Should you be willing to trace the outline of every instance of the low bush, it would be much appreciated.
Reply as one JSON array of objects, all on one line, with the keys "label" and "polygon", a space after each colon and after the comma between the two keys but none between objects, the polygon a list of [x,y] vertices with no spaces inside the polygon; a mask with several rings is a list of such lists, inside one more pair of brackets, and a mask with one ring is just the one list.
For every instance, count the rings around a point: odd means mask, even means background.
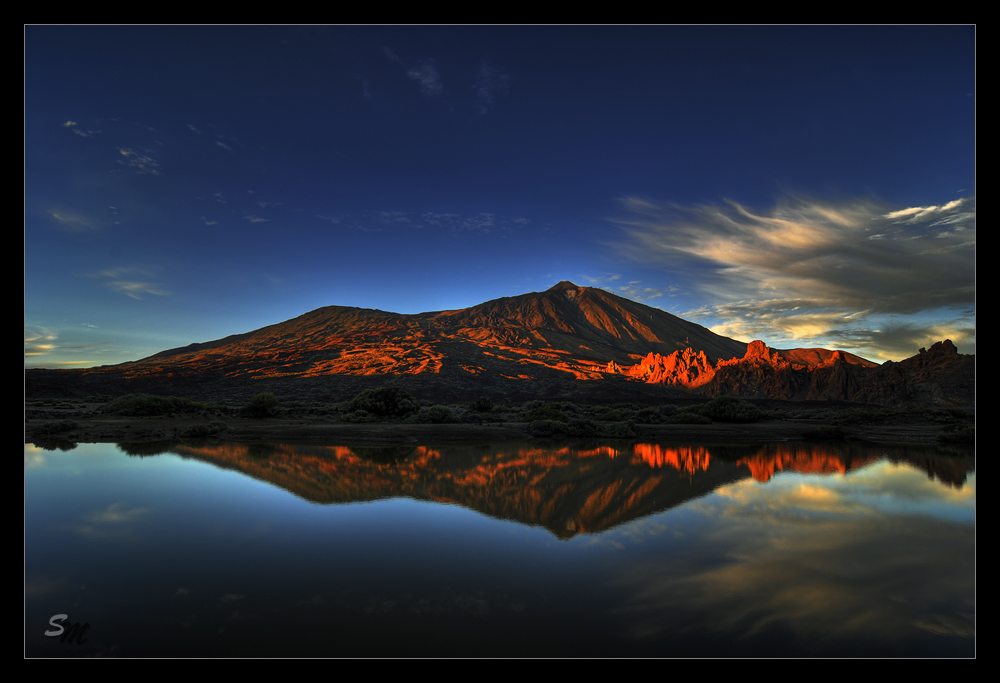
[{"label": "low bush", "polygon": [[491,411],[494,407],[494,403],[489,397],[481,397],[471,402],[470,407],[471,410],[478,413],[485,413]]},{"label": "low bush", "polygon": [[636,436],[630,423],[626,422],[613,422],[600,425],[600,436],[608,438],[633,438]]},{"label": "low bush", "polygon": [[569,435],[568,425],[560,421],[550,420],[535,420],[530,423],[528,430],[533,436],[542,437]]},{"label": "low bush", "polygon": [[460,422],[459,418],[455,414],[448,406],[440,405],[434,405],[429,407],[420,409],[418,412],[405,419],[406,424],[443,424]]},{"label": "low bush", "polygon": [[266,417],[275,414],[278,408],[279,402],[272,392],[262,392],[253,396],[246,409],[249,414],[254,417]]},{"label": "low bush", "polygon": [[560,410],[560,405],[554,402],[550,402],[526,412],[522,417],[523,421],[527,422],[542,421],[556,421],[565,423],[569,420],[568,416]]},{"label": "low bush", "polygon": [[601,431],[601,425],[593,420],[587,419],[571,419],[567,425],[571,435],[582,437],[595,437],[600,435]]},{"label": "low bush", "polygon": [[575,419],[566,423],[554,420],[536,420],[531,422],[528,427],[528,432],[537,437],[550,437],[561,436],[584,437],[621,438],[634,438],[635,434],[629,422],[618,422],[602,424],[591,420]]},{"label": "low bush", "polygon": [[369,423],[377,421],[377,417],[365,410],[358,410],[356,411],[347,413],[341,416],[341,420],[352,423]]},{"label": "low bush", "polygon": [[698,413],[714,421],[732,423],[748,423],[758,421],[764,417],[764,412],[751,403],[732,396],[721,396],[695,409]]},{"label": "low bush", "polygon": [[374,415],[386,417],[394,417],[407,415],[416,411],[418,407],[412,396],[403,390],[395,387],[382,387],[375,389],[365,390],[358,394],[350,403],[351,411],[366,411]]},{"label": "low bush", "polygon": [[106,411],[118,415],[134,417],[160,415],[168,413],[182,413],[199,412],[208,408],[207,405],[182,398],[141,394],[131,394],[115,400],[107,406]]},{"label": "low bush", "polygon": [[658,408],[648,407],[639,410],[635,413],[634,420],[636,423],[643,424],[659,424],[662,420],[662,416]]}]

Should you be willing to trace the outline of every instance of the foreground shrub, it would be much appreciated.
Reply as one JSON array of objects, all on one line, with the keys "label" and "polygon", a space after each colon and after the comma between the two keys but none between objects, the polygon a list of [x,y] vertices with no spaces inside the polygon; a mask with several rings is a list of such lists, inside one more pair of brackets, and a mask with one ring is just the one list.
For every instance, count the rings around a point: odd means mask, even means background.
[{"label": "foreground shrub", "polygon": [[550,402],[526,412],[522,417],[523,421],[527,422],[542,421],[550,421],[567,422],[569,419],[567,415],[560,410],[560,405],[554,402]]},{"label": "foreground shrub", "polygon": [[403,416],[416,411],[418,407],[411,395],[401,389],[394,387],[380,387],[382,388],[364,390],[355,397],[350,403],[351,411],[366,411],[374,415],[389,417]]},{"label": "foreground shrub", "polygon": [[721,396],[697,408],[698,413],[709,418],[714,421],[733,423],[746,423],[758,421],[764,417],[764,412],[754,405],[744,400],[731,396]]},{"label": "foreground shrub", "polygon": [[491,411],[494,407],[493,401],[487,397],[480,397],[472,402],[470,405],[470,409],[478,413],[483,413]]},{"label": "foreground shrub", "polygon": [[251,416],[258,417],[265,417],[274,414],[277,410],[279,402],[272,392],[262,392],[255,395],[251,400],[247,406],[247,411]]},{"label": "foreground shrub", "polygon": [[600,436],[608,438],[634,438],[635,434],[631,426],[628,422],[613,422],[600,425]]},{"label": "foreground shrub", "polygon": [[542,437],[569,435],[569,431],[567,425],[560,421],[552,420],[535,420],[530,423],[528,430],[533,436]]},{"label": "foreground shrub", "polygon": [[115,400],[107,408],[108,412],[124,416],[145,416],[160,415],[168,413],[187,412],[197,412],[207,409],[207,405],[182,398],[141,394],[131,394]]},{"label": "foreground shrub", "polygon": [[661,422],[662,416],[658,408],[648,407],[639,410],[635,413],[634,420],[636,423],[643,424],[657,424]]},{"label": "foreground shrub", "polygon": [[592,437],[599,436],[601,432],[601,424],[589,419],[580,418],[576,419],[572,419],[566,424],[571,435],[581,437]]},{"label": "foreground shrub", "polygon": [[578,419],[566,423],[555,420],[533,420],[528,427],[528,431],[534,436],[541,437],[569,436],[577,437],[628,438],[634,438],[635,434],[630,424],[626,422],[620,422],[601,424],[590,420]]}]

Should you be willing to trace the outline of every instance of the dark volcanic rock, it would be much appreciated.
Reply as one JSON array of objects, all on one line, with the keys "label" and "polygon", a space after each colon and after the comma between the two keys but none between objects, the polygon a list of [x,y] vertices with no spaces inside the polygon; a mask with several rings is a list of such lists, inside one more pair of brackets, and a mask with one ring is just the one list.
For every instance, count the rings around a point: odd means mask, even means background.
[{"label": "dark volcanic rock", "polygon": [[841,352],[833,352],[817,366],[797,365],[787,359],[789,352],[762,349],[762,342],[752,342],[744,359],[720,362],[711,381],[701,388],[701,392],[711,396],[732,395],[750,398],[767,398],[791,400],[830,400],[889,405],[901,405],[909,403],[929,403],[941,405],[969,405],[975,403],[975,356],[959,354],[950,339],[934,344],[928,352],[923,349],[915,356],[898,363],[888,362],[880,366],[867,362],[859,363]]}]

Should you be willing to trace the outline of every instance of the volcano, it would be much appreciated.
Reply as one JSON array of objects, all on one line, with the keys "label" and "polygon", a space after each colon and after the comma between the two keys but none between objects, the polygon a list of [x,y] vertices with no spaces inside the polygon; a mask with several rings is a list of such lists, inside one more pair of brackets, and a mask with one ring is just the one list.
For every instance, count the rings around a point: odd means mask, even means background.
[{"label": "volcano", "polygon": [[[725,337],[671,314],[600,290],[563,281],[545,291],[497,299],[470,308],[406,315],[371,309],[336,306],[319,308],[288,321],[214,341],[167,350],[137,361],[82,370],[27,370],[26,394],[130,393],[239,394],[260,390],[320,394],[341,399],[346,393],[381,384],[398,384],[419,395],[452,396],[456,401],[480,394],[541,397],[564,397],[583,394],[608,400],[695,390],[708,395],[728,394],[787,399],[849,399],[854,387],[863,387],[870,400],[896,402],[907,391],[883,391],[867,379],[879,366],[847,352],[818,349],[776,350],[756,341],[750,344]],[[952,368],[946,360],[937,366]]]},{"label": "volcano", "polygon": [[600,290],[563,281],[546,291],[498,299],[465,309],[407,315],[368,309],[334,306],[320,308],[293,319],[241,335],[165,351],[135,362],[111,367],[126,376],[223,376],[229,379],[315,378],[335,375],[382,377],[436,375],[446,378],[500,378],[528,380],[563,377],[579,380],[602,379],[608,362],[629,363],[650,353],[664,355],[687,348],[695,348],[715,360],[744,355],[748,346],[670,314]]}]

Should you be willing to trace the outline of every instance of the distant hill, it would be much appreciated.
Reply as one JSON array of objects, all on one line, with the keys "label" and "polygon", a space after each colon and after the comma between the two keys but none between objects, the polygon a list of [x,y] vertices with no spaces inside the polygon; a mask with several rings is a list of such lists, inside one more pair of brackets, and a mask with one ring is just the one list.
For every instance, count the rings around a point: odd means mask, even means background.
[{"label": "distant hill", "polygon": [[[290,320],[239,335],[168,350],[134,362],[80,370],[26,370],[26,395],[147,392],[192,394],[241,394],[266,389],[344,400],[344,394],[385,383],[399,384],[416,393],[457,400],[485,393],[512,397],[585,397],[589,400],[627,400],[632,396],[651,398],[697,392],[712,395],[727,393],[752,397],[853,400],[847,396],[868,396],[876,402],[905,402],[908,393],[905,389],[878,389],[874,386],[906,384],[909,365],[899,364],[902,373],[883,372],[872,386],[872,373],[883,367],[845,352],[820,349],[771,350],[761,342],[749,344],[718,335],[695,323],[596,288],[581,287],[565,280],[545,291],[497,299],[465,309],[408,315],[342,306],[323,307]],[[936,370],[924,370],[921,381],[936,383],[934,372],[955,370],[955,363],[944,363]],[[959,396],[964,380],[950,383]]]}]

